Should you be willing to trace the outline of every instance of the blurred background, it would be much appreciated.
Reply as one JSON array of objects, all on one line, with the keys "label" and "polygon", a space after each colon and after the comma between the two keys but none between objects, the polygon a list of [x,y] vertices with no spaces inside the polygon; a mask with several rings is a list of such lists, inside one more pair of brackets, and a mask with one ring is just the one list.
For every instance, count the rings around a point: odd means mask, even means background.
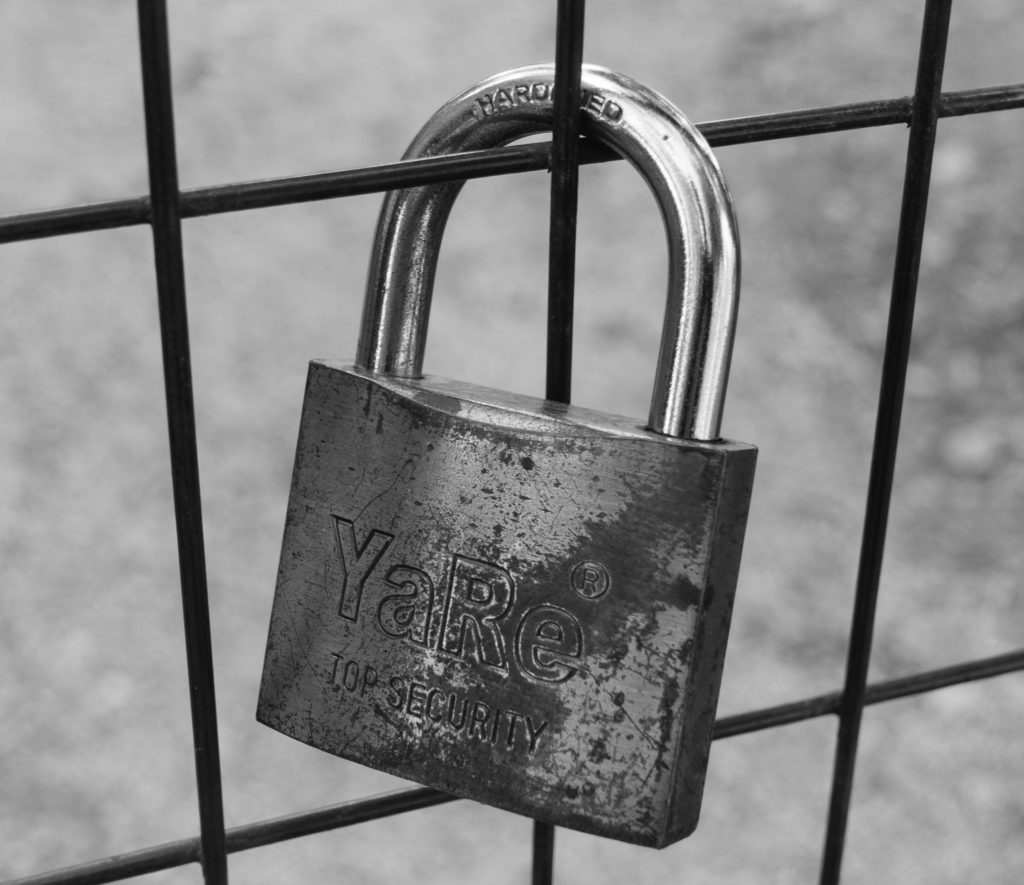
[{"label": "blurred background", "polygon": [[[194,835],[198,830],[150,232],[139,227],[2,246],[0,262],[0,878],[18,876]],[[761,449],[719,715],[729,715],[842,686],[905,158],[906,127],[896,126],[717,150],[735,202],[744,250],[742,307],[723,431]],[[895,493],[870,678],[891,678],[1024,647],[1024,338],[1022,116],[1019,111],[942,121],[939,130]],[[184,232],[227,822],[230,827],[395,788],[403,782],[329,757],[256,724],[254,715],[307,361],[353,354],[379,195],[186,220]],[[489,73],[554,57],[553,2],[176,0],[169,4],[182,188],[391,162],[441,102]],[[584,58],[645,81],[696,122],[912,93],[923,2],[590,0]],[[1024,683],[1020,673],[867,708],[844,865],[846,883],[1019,883],[1024,876]],[[5,0],[0,18],[0,213],[131,197],[148,191],[135,9],[129,0]],[[797,883],[817,880],[837,725],[829,717],[715,743],[701,824],[695,836],[659,853],[559,830],[555,880],[566,885],[624,882]],[[426,370],[530,394],[543,393],[548,176],[538,173],[469,183],[457,204],[443,243]],[[627,415],[646,415],[666,283],[665,245],[655,201],[626,163],[581,170],[574,401]],[[530,873],[530,821],[461,802],[231,856],[233,882],[524,882]],[[944,88],[953,90],[1024,81],[1024,15],[1013,0],[980,0],[954,8]],[[200,882],[196,864],[138,881]]]}]

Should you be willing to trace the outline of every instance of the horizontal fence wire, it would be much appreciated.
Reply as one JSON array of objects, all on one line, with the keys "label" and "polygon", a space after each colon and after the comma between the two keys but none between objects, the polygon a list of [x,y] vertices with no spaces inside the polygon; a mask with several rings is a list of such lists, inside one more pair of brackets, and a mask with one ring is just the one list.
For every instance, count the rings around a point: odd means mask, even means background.
[{"label": "horizontal fence wire", "polygon": [[[455,801],[457,797],[427,788],[411,788],[292,815],[231,828],[226,831],[226,852],[232,853],[346,827],[410,811],[419,810]],[[200,861],[200,838],[195,837],[162,844],[149,848],[11,881],[4,885],[99,885],[173,868]]]},{"label": "horizontal fence wire", "polygon": [[[393,189],[550,169],[551,145],[544,142],[389,163],[347,170],[186,189],[181,192],[180,209],[182,219],[388,191]],[[912,98],[906,97],[766,114],[702,123],[697,126],[712,147],[720,147],[852,130],[911,123]],[[0,243],[146,224],[152,218],[149,198],[139,196],[94,204],[23,213],[0,218]],[[977,89],[944,93],[939,104],[940,119],[1024,108],[1024,82]],[[583,165],[621,159],[612,150],[583,139],[579,161]]]},{"label": "horizontal fence wire", "polygon": [[[576,166],[620,159],[611,150],[575,135],[578,121],[571,80],[578,77],[582,46],[582,0],[560,0],[557,44],[556,91],[562,96],[553,142],[509,147],[332,172],[179,190],[177,182],[168,61],[165,0],[138,0],[151,195],[0,217],[0,244],[149,223],[153,229],[165,361],[168,410],[187,637],[203,640],[188,650],[190,667],[202,672],[209,645],[201,522],[193,426],[180,233],[180,219],[387,191],[399,188],[538,170],[552,170],[552,235],[549,310],[549,397],[569,402]],[[905,368],[914,288],[924,220],[923,205],[907,207],[926,198],[929,158],[937,119],[1024,108],[1024,83],[940,93],[941,55],[951,0],[928,0],[915,96],[759,115],[705,123],[698,127],[712,146],[719,147],[898,124],[911,125],[904,204],[893,291],[893,319],[890,331],[897,377]],[[226,854],[452,802],[456,797],[427,788],[417,787],[224,830],[211,672],[200,677],[210,685],[192,698],[200,798],[201,835],[12,881],[8,885],[95,885],[200,862],[208,883],[226,881]],[[841,717],[822,881],[837,881],[861,708],[1024,669],[1024,649],[868,685],[866,679],[876,577],[873,566],[885,534],[885,515],[873,512],[870,486],[861,565],[869,559],[864,592],[859,584],[845,689],[718,719],[713,733],[716,740],[831,715]],[[895,451],[902,383],[898,376],[881,394],[874,458],[886,463]],[[554,828],[541,824],[534,831],[534,882],[550,883],[554,850]],[[891,482],[871,480],[882,489],[886,509]],[[887,420],[893,427],[888,440],[882,426]],[[895,421],[882,414],[895,407]],[[858,617],[868,626],[858,633]]]},{"label": "horizontal fence wire", "polygon": [[[226,831],[227,853],[233,853],[455,801],[459,797],[426,788],[415,787],[284,817],[237,826]],[[4,885],[99,885],[199,861],[199,838],[190,838],[167,843],[133,852],[6,882]],[[871,684],[865,693],[865,705],[869,706],[914,696],[957,685],[1024,670],[1024,648],[1012,652]],[[716,740],[743,735],[838,713],[842,699],[841,690],[793,702],[721,718],[716,721],[714,736]]]}]

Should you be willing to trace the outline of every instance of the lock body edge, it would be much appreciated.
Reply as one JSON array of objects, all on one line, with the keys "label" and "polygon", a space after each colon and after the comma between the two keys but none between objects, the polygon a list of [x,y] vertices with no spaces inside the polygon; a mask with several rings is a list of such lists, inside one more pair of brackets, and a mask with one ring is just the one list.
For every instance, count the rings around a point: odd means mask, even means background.
[{"label": "lock body edge", "polygon": [[630,421],[435,379],[410,382],[376,378],[331,364],[313,363],[310,370],[258,715],[264,723],[323,750],[468,798],[569,827],[658,848],[687,834],[696,824],[755,455],[753,447],[737,443],[688,445],[641,431]]}]

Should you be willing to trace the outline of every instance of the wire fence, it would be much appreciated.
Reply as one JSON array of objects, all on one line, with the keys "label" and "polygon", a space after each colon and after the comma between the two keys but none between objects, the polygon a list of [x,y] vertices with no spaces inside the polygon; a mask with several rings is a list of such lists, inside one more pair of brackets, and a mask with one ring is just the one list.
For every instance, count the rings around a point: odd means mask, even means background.
[{"label": "wire fence", "polygon": [[[163,0],[138,0],[138,16],[150,183],[148,196],[0,218],[0,243],[136,225],[150,225],[153,238],[197,779],[200,835],[17,880],[23,883],[98,883],[115,881],[187,864],[200,863],[206,883],[226,883],[231,853],[449,802],[453,797],[423,788],[412,788],[286,817],[225,829],[192,380],[182,241],[182,219],[318,200],[333,199],[433,183],[548,169],[552,172],[548,377],[547,398],[567,402],[570,396],[577,165],[618,160],[609,150],[578,139],[579,69],[583,55],[583,1],[561,0],[556,20],[556,121],[552,141],[336,172],[182,190],[178,182],[166,8]],[[1024,83],[944,93],[941,87],[952,0],[930,0],[925,4],[915,89],[912,96],[702,123],[699,127],[713,147],[901,124],[909,127],[901,212],[871,466],[844,684],[834,692],[721,718],[716,724],[716,740],[833,714],[839,723],[820,882],[839,882],[864,707],[1024,668],[1024,649],[872,684],[868,672],[904,394],[934,146],[939,119],[1024,108]],[[534,831],[533,882],[552,882],[555,850],[554,829],[538,822]]]}]

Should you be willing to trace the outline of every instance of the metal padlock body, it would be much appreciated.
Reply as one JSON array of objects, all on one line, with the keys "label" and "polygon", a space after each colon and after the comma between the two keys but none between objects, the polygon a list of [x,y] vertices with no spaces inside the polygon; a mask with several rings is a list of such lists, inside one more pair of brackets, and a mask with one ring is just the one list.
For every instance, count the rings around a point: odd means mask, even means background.
[{"label": "metal padlock body", "polygon": [[755,451],[743,444],[667,440],[626,419],[431,377],[402,382],[329,363],[311,364],[267,659],[276,679],[261,698],[260,721],[329,752],[469,798],[564,825],[647,845],[663,845],[691,831],[696,823],[754,467]]},{"label": "metal padlock body", "polygon": [[[698,816],[756,456],[754,447],[717,439],[718,413],[681,394],[688,414],[715,413],[703,423],[709,443],[644,430],[637,421],[432,377],[418,378],[423,335],[407,349],[386,300],[369,298],[356,366],[316,361],[310,367],[259,704],[259,721],[320,749],[440,789],[553,823],[640,844],[662,847],[691,833]],[[382,232],[424,251],[404,284],[425,294],[403,292],[425,323],[436,245],[455,190],[424,189],[419,211],[383,211],[374,261],[401,251],[381,244]],[[601,96],[591,121],[616,97],[613,124],[637,109],[618,88],[621,76],[585,67],[584,87]],[[729,347],[693,345],[691,334],[661,350],[690,355],[723,390]],[[535,66],[485,81],[484,95],[526,94],[551,68]],[[704,207],[691,225],[716,241],[732,213]],[[731,314],[695,309],[690,298],[685,319],[699,328],[732,323]],[[688,208],[678,192],[669,199],[656,190],[668,229]],[[670,283],[690,293],[704,284],[685,276],[670,254]],[[401,233],[401,223],[440,217],[417,237]],[[369,288],[401,273],[372,273]],[[679,412],[652,406],[651,426],[661,426],[656,414]],[[647,141],[659,145],[663,136],[652,130]]]}]

